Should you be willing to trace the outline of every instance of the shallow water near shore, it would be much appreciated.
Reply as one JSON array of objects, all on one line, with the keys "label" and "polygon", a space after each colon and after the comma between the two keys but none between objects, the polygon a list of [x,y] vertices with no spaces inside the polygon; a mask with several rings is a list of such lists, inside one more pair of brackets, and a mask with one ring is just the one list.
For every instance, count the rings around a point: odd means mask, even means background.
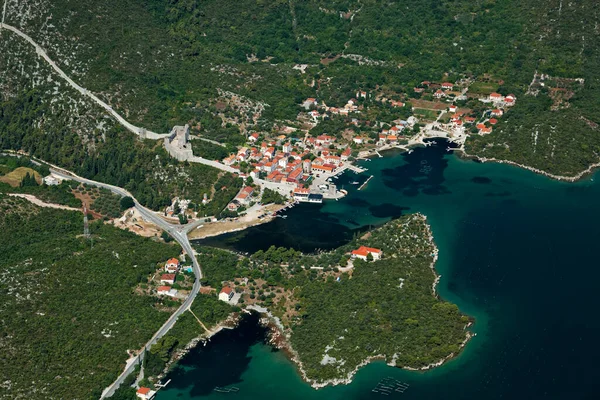
[{"label": "shallow water near shore", "polygon": [[[458,357],[440,367],[424,372],[405,371],[376,362],[360,369],[350,385],[315,390],[301,380],[294,366],[286,357],[263,343],[264,333],[250,318],[241,328],[213,338],[210,344],[192,351],[169,377],[173,379],[169,386],[158,393],[157,400],[207,398],[368,399],[599,399],[597,380],[600,376],[598,338],[600,334],[600,322],[596,317],[600,301],[594,293],[599,279],[596,244],[600,233],[600,211],[597,205],[600,198],[600,176],[575,183],[558,182],[509,165],[481,164],[459,158],[448,152],[443,141],[432,146],[415,149],[411,154],[392,152],[361,164],[370,169],[361,177],[349,172],[335,181],[350,194],[340,201],[330,201],[321,205],[303,204],[287,212],[288,218],[201,242],[248,252],[273,245],[290,246],[306,251],[336,247],[353,236],[400,215],[419,211],[427,216],[441,254],[435,269],[443,276],[437,288],[442,297],[459,305],[462,311],[475,317],[476,323],[472,329],[477,334]],[[388,397],[371,391],[387,376],[410,385],[404,393],[393,392]],[[236,387],[239,391],[228,393],[215,391],[216,387]],[[375,175],[363,190],[357,191],[360,184],[371,175]]]}]

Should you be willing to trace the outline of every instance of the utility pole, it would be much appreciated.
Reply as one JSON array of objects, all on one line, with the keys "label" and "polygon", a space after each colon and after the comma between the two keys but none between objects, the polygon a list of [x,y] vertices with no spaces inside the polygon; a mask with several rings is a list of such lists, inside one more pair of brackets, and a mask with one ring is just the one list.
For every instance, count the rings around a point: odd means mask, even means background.
[{"label": "utility pole", "polygon": [[84,206],[83,210],[84,216],[84,238],[89,239],[91,235],[90,234],[88,220],[87,211],[87,207],[85,203]]}]

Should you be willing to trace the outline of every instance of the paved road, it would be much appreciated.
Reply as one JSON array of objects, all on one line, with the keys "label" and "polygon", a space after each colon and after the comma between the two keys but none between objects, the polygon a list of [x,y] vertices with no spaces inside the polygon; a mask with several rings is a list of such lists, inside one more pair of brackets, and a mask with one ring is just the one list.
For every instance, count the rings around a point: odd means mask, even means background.
[{"label": "paved road", "polygon": [[[81,94],[90,98],[96,103],[102,107],[127,129],[139,136],[143,130],[147,139],[159,139],[168,136],[169,133],[159,134],[134,125],[128,122],[109,105],[100,99],[95,95],[86,89],[77,84],[60,69],[53,60],[52,61],[43,48],[36,43],[32,38],[17,28],[7,24],[3,20],[0,24],[0,30],[3,28],[13,32],[27,41],[33,46],[35,47],[37,54],[41,57],[71,86],[81,93]],[[6,2],[3,6],[6,7]]]},{"label": "paved road", "polygon": [[[144,219],[155,224],[171,235],[181,246],[187,255],[191,258],[193,265],[193,270],[196,278],[192,289],[189,295],[183,303],[145,345],[146,351],[161,338],[173,327],[179,316],[183,314],[191,305],[200,289],[200,280],[203,276],[198,262],[195,256],[191,245],[187,237],[187,232],[195,227],[198,221],[194,223],[183,226],[170,224],[154,212],[144,207],[125,189],[111,185],[86,179],[78,176],[70,172],[58,167],[49,168],[53,174],[64,179],[69,179],[90,185],[105,188],[121,196],[129,196],[133,198],[135,206]],[[114,392],[123,382],[126,377],[134,370],[135,366],[143,360],[144,352],[141,353],[129,361],[125,369],[115,382],[105,389],[100,399],[104,399],[111,396]]]}]

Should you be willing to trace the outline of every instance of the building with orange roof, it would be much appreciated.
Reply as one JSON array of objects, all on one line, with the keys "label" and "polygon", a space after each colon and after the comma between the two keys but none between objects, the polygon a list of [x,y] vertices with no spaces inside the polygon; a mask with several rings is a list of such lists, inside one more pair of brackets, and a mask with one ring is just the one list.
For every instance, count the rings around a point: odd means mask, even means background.
[{"label": "building with orange roof", "polygon": [[180,263],[178,259],[176,258],[171,258],[166,262],[165,267],[165,272],[172,273],[177,273],[180,267]]},{"label": "building with orange roof", "polygon": [[220,292],[218,297],[220,301],[228,302],[231,300],[234,294],[234,291],[229,287],[223,287]]},{"label": "building with orange roof", "polygon": [[171,284],[171,285],[175,283],[176,275],[174,274],[162,274],[160,278],[160,283],[164,285],[165,284]]},{"label": "building with orange roof", "polygon": [[353,250],[351,254],[353,258],[357,258],[362,259],[366,261],[369,254],[373,257],[373,260],[377,260],[381,259],[383,255],[383,251],[379,249],[364,246],[360,246],[357,250]]},{"label": "building with orange roof", "polygon": [[141,387],[137,390],[136,395],[137,397],[142,400],[149,400],[153,399],[156,393],[156,391],[146,387]]}]

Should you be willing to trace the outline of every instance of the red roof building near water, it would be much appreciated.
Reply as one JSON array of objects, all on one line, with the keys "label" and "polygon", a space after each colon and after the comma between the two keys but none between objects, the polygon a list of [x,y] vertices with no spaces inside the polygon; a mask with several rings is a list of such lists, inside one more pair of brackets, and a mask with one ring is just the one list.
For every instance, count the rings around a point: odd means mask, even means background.
[{"label": "red roof building near water", "polygon": [[360,258],[366,260],[368,255],[371,254],[373,258],[373,259],[377,259],[381,258],[383,252],[380,249],[372,248],[364,246],[360,246],[357,250],[353,250],[351,254],[354,257]]}]

